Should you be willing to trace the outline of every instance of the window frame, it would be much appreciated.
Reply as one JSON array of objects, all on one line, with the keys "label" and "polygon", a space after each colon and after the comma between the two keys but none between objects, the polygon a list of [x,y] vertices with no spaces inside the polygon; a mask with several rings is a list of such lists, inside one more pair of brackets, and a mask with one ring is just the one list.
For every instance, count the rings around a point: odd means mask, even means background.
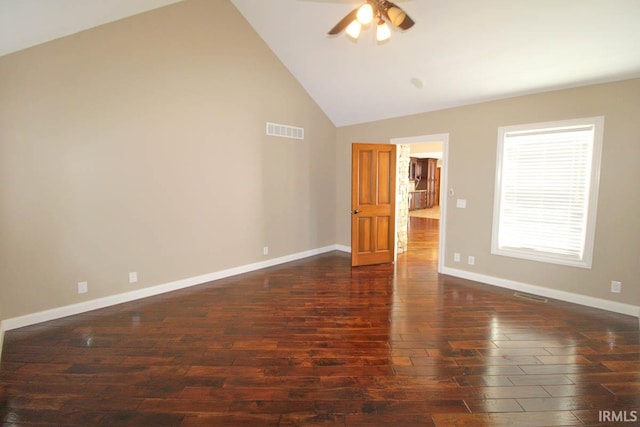
[{"label": "window frame", "polygon": [[[491,252],[492,254],[535,261],[590,269],[592,265],[596,223],[604,128],[604,116],[507,126],[498,127],[497,161],[495,181]],[[593,126],[593,138],[591,158],[591,169],[589,186],[586,225],[584,231],[584,246],[581,258],[524,248],[499,247],[500,220],[502,203],[504,155],[505,136],[521,133],[550,133],[554,130],[561,132],[571,128],[577,128],[587,126]]]}]

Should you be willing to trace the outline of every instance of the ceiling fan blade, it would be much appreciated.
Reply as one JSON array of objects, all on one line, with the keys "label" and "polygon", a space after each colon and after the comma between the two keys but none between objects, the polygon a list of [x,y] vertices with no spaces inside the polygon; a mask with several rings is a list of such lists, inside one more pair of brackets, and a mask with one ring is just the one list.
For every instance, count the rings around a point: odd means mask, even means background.
[{"label": "ceiling fan blade", "polygon": [[412,27],[415,23],[409,15],[406,15],[404,21],[398,26],[404,30],[406,30]]},{"label": "ceiling fan blade", "polygon": [[381,10],[386,19],[394,25],[404,30],[411,28],[415,23],[404,10],[393,3],[389,1],[385,1],[384,3],[386,7]]},{"label": "ceiling fan blade", "polygon": [[330,35],[334,35],[339,33],[345,29],[353,20],[355,20],[358,12],[358,8],[356,8],[346,16],[327,33]]}]

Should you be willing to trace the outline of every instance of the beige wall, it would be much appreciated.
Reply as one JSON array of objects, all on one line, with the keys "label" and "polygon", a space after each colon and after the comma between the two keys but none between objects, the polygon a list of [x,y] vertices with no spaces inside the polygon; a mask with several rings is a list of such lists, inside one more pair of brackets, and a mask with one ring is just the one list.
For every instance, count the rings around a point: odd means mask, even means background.
[{"label": "beige wall", "polygon": [[[322,247],[335,244],[335,127],[228,1],[190,0],[70,36],[0,58],[0,311],[5,319]],[[265,121],[305,127],[305,141],[265,137]],[[90,293],[78,296],[75,283],[87,280]],[[138,271],[139,284],[128,284],[129,271]],[[261,254],[265,244],[271,249],[268,258]]]},{"label": "beige wall", "polygon": [[412,143],[409,145],[411,153],[411,156],[414,156],[416,154],[427,153],[442,152],[443,148],[443,142],[428,142],[426,143]]},{"label": "beige wall", "polygon": [[[526,96],[342,128],[338,129],[337,152],[337,244],[349,245],[350,143],[355,142],[387,142],[392,138],[432,134],[449,133],[448,187],[455,189],[455,196],[449,199],[447,216],[445,266],[475,273],[633,305],[640,305],[640,194],[638,190],[640,173],[640,79]],[[490,255],[497,140],[497,130],[499,126],[596,116],[605,115],[604,140],[593,269],[583,269],[541,263]],[[476,256],[476,266],[452,262],[454,252],[460,252],[465,260],[468,255]],[[610,294],[610,280],[623,281],[623,294]],[[455,198],[467,198],[467,209],[455,209]]]}]

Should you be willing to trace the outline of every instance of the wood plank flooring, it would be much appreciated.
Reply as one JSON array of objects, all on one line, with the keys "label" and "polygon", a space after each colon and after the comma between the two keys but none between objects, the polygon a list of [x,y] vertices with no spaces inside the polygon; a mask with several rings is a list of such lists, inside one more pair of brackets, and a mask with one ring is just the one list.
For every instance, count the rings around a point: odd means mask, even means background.
[{"label": "wood plank flooring", "polygon": [[640,336],[636,318],[554,301],[545,304],[514,298],[510,291],[437,274],[437,220],[410,218],[410,251],[395,264],[351,269],[349,254],[330,253],[168,294],[7,332],[0,370],[0,418],[5,426],[199,426],[238,425],[281,426],[312,425],[349,426],[523,426],[640,425]]}]

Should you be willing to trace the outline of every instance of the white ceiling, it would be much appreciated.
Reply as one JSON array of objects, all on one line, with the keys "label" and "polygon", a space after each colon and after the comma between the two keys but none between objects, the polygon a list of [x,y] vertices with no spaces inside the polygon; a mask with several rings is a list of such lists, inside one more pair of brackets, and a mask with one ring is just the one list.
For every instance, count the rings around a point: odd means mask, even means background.
[{"label": "white ceiling", "polygon": [[[417,23],[407,32],[395,31],[388,42],[376,44],[373,28],[365,29],[356,43],[343,34],[331,37],[325,33],[363,0],[231,0],[253,27],[337,126],[359,123],[525,94],[602,82],[640,77],[640,0],[400,0],[396,1]],[[147,10],[173,3],[178,0],[0,0],[0,55]]]}]

